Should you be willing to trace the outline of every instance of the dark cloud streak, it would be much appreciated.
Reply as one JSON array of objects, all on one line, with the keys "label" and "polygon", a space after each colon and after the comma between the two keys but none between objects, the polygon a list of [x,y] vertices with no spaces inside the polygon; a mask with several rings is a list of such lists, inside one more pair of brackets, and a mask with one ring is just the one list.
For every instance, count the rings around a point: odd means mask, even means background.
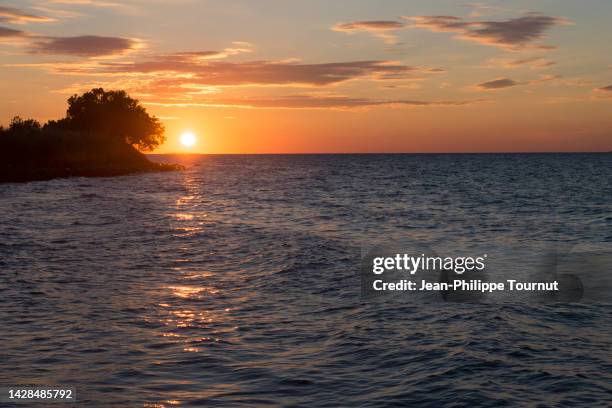
[{"label": "dark cloud streak", "polygon": [[505,64],[509,67],[516,67],[526,65],[536,68],[545,68],[556,64],[554,61],[550,61],[544,58],[540,57],[532,57],[530,58],[526,58],[509,61]]},{"label": "dark cloud streak", "polygon": [[112,37],[106,37],[87,35],[86,36],[66,37],[42,37],[31,45],[31,53],[69,55],[85,57],[90,57],[114,55],[122,54],[137,47],[137,42],[131,39]]},{"label": "dark cloud streak", "polygon": [[364,98],[354,98],[343,96],[323,96],[301,95],[293,95],[284,97],[268,98],[223,98],[206,101],[192,103],[188,102],[184,103],[170,103],[166,104],[162,102],[152,103],[157,105],[174,106],[228,107],[271,109],[346,109],[371,108],[379,106],[414,107],[456,107],[468,105],[479,101],[432,101],[410,100],[375,100]]},{"label": "dark cloud streak", "polygon": [[22,31],[4,27],[0,27],[0,38],[21,37],[23,37],[27,35],[26,33]]},{"label": "dark cloud streak", "polygon": [[[544,33],[554,26],[567,23],[567,20],[556,17],[548,16],[536,13],[529,13],[524,16],[503,21],[468,21],[455,16],[422,16],[404,17],[413,22],[413,26],[439,32],[452,32],[460,34],[460,38],[498,47],[517,49],[527,47],[530,43],[544,38]],[[542,49],[550,49],[550,46],[541,46]]]},{"label": "dark cloud streak", "polygon": [[482,83],[476,86],[482,89],[489,90],[501,89],[516,86],[520,84],[515,81],[508,78],[503,78]]}]

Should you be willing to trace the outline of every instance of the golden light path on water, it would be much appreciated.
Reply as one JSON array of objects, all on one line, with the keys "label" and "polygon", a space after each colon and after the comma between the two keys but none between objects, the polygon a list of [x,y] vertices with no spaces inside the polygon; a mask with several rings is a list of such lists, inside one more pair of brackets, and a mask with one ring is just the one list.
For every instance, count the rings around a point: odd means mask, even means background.
[{"label": "golden light path on water", "polygon": [[[201,353],[208,347],[229,342],[238,327],[230,326],[228,316],[232,311],[230,307],[215,307],[218,298],[224,295],[218,288],[209,283],[215,280],[215,272],[199,269],[197,259],[201,254],[197,251],[188,251],[187,244],[183,251],[174,257],[175,265],[172,269],[177,282],[160,288],[163,301],[158,303],[158,321],[164,328],[157,333],[165,341],[176,345],[185,353]],[[173,237],[189,242],[204,231],[209,221],[207,212],[198,211],[198,202],[200,198],[198,181],[186,176],[182,181],[184,192],[175,202],[169,217]],[[187,147],[196,143],[195,135],[187,131],[181,137],[181,143]],[[172,400],[166,402],[169,406],[180,402],[180,393],[174,395]]]}]

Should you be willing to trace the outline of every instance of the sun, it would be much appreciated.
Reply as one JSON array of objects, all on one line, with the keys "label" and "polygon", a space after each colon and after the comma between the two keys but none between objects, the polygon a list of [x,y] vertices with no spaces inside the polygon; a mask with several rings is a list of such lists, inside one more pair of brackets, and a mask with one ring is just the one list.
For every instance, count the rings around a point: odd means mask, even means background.
[{"label": "sun", "polygon": [[187,147],[191,147],[196,144],[197,140],[197,139],[194,133],[189,131],[181,134],[180,138],[180,142],[183,146]]}]

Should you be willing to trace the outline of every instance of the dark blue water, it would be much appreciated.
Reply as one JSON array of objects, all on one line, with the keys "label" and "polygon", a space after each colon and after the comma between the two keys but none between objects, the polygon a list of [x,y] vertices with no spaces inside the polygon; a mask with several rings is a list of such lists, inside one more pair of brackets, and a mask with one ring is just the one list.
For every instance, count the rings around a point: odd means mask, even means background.
[{"label": "dark blue water", "polygon": [[612,244],[612,155],[376,155],[155,157],[188,166],[184,172],[92,179],[78,178],[0,186],[0,385],[51,384],[76,386],[79,406],[109,407],[232,406],[466,406],[602,406],[612,406],[612,303],[588,303],[488,302],[474,303],[424,302],[402,298],[367,300],[360,297],[359,256],[372,245],[408,239],[436,247],[478,251],[517,247],[536,252],[556,243],[602,251]]}]

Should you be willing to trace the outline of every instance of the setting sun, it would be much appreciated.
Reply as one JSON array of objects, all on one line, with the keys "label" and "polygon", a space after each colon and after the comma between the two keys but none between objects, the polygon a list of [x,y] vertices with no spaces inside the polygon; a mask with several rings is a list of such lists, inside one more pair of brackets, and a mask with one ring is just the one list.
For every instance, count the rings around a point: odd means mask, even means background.
[{"label": "setting sun", "polygon": [[187,147],[191,147],[196,144],[197,140],[195,135],[191,132],[184,132],[180,137],[180,142],[183,146]]}]

